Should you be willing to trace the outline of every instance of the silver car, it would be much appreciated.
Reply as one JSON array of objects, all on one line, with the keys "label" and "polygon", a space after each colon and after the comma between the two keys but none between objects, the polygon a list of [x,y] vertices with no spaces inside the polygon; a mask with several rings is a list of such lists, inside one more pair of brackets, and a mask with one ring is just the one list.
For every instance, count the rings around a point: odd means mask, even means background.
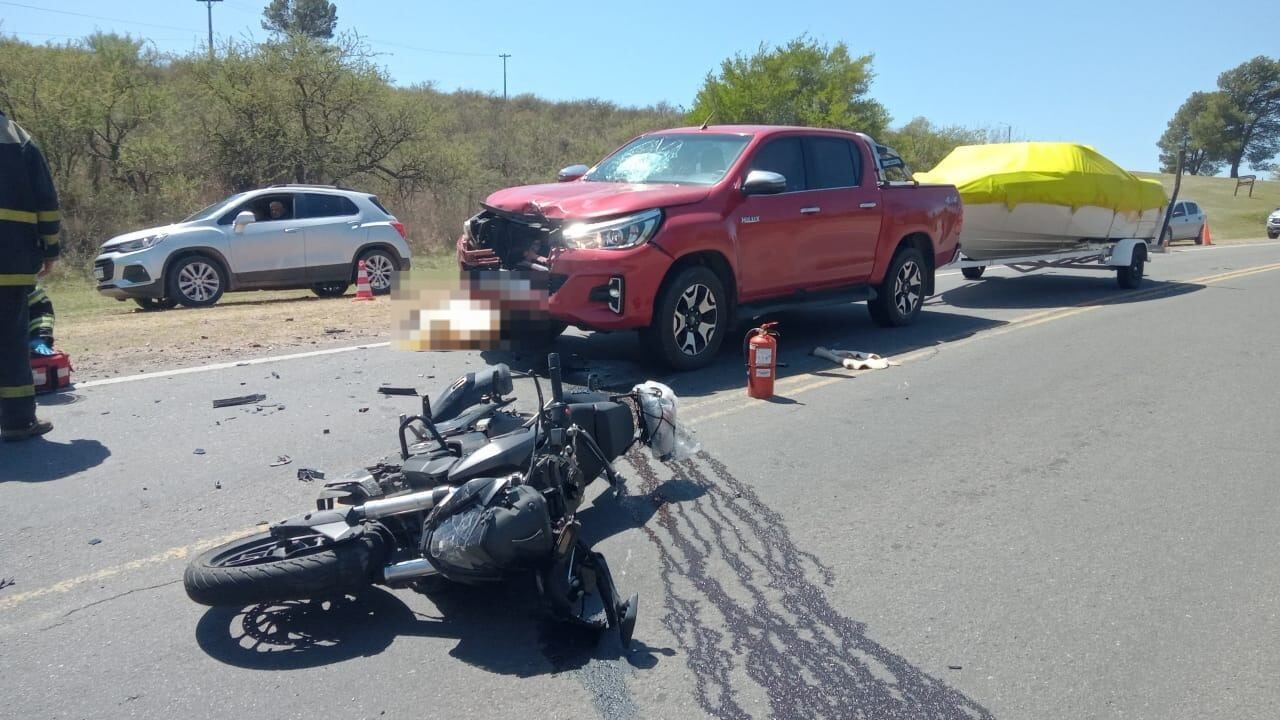
[{"label": "silver car", "polygon": [[145,309],[166,308],[179,304],[190,307],[211,306],[227,291],[309,288],[322,297],[341,296],[355,280],[359,260],[364,261],[373,293],[388,293],[395,271],[408,269],[411,255],[404,226],[371,194],[328,186],[280,185],[233,195],[174,224],[120,235],[104,243],[93,267],[99,293],[121,300],[132,299]]},{"label": "silver car", "polygon": [[1266,231],[1269,239],[1275,239],[1280,238],[1280,208],[1276,208],[1268,217],[1266,221]]},{"label": "silver car", "polygon": [[1172,240],[1194,239],[1196,244],[1202,244],[1205,225],[1208,217],[1196,202],[1183,200],[1176,203],[1167,229],[1165,238],[1166,244]]}]

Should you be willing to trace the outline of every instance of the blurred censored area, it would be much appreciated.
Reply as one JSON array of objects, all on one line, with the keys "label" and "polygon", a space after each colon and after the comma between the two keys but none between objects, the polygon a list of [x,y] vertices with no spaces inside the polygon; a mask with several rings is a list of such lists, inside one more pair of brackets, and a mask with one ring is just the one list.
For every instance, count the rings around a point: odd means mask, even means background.
[{"label": "blurred censored area", "polygon": [[544,272],[478,270],[401,273],[392,293],[392,311],[395,322],[395,344],[399,349],[417,351],[470,350],[526,350],[546,346],[564,325],[552,320],[548,312],[548,274]]}]

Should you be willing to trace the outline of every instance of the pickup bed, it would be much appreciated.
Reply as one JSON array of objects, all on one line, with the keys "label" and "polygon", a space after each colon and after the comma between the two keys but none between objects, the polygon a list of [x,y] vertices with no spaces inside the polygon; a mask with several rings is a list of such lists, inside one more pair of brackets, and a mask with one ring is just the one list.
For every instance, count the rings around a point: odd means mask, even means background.
[{"label": "pickup bed", "polygon": [[641,330],[647,347],[671,368],[690,369],[709,364],[735,322],[799,304],[867,301],[873,319],[884,327],[912,323],[934,286],[934,269],[956,258],[963,208],[954,186],[917,184],[897,156],[864,134],[822,129],[766,126],[715,126],[667,130],[637,137],[592,168],[580,165],[562,169],[559,183],[508,188],[490,195],[457,242],[457,259],[462,270],[501,270],[546,273],[549,312],[558,323],[593,330]]}]

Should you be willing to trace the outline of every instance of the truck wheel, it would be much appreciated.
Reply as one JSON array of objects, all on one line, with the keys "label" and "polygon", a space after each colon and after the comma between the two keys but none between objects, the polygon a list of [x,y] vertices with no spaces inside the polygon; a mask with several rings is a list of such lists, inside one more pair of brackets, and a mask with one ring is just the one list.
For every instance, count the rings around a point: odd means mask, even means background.
[{"label": "truck wheel", "polygon": [[642,340],[658,360],[677,370],[690,370],[704,367],[712,362],[723,341],[728,322],[728,303],[723,283],[717,275],[707,267],[696,265],[685,268],[665,283],[656,303],[652,323],[642,336]]},{"label": "truck wheel", "polygon": [[965,267],[961,269],[963,277],[970,280],[978,280],[982,278],[985,270],[985,266],[980,266],[978,267]]},{"label": "truck wheel", "polygon": [[211,258],[203,255],[193,255],[180,259],[169,269],[167,281],[168,297],[187,307],[205,307],[214,305],[221,297],[226,287],[226,275],[220,264]]},{"label": "truck wheel", "polygon": [[[375,295],[383,295],[390,292],[395,271],[397,267],[397,261],[387,251],[379,249],[371,249],[362,254],[359,259],[364,261],[371,291]],[[354,275],[358,275],[358,263]]]},{"label": "truck wheel", "polygon": [[1280,238],[1280,232],[1268,232],[1268,238],[1271,239],[1275,239]]},{"label": "truck wheel", "polygon": [[1139,288],[1142,282],[1144,272],[1145,256],[1135,248],[1130,264],[1117,270],[1117,279],[1118,283],[1121,288],[1131,290]]},{"label": "truck wheel", "polygon": [[882,327],[898,327],[910,324],[920,312],[923,302],[925,264],[921,253],[913,245],[901,249],[896,253],[881,284],[877,289],[877,297],[868,303],[868,309],[873,320]]}]

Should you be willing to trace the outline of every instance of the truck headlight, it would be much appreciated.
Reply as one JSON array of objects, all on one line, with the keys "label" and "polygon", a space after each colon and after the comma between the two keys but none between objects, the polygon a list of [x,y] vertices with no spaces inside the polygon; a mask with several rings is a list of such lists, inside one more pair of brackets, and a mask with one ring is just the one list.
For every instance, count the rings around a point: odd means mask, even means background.
[{"label": "truck headlight", "polygon": [[132,252],[147,249],[157,244],[168,236],[164,232],[126,242],[114,248],[115,252]]},{"label": "truck headlight", "polygon": [[569,224],[561,233],[564,243],[567,247],[579,249],[625,249],[635,247],[651,239],[662,220],[662,210],[654,209],[606,221]]}]

